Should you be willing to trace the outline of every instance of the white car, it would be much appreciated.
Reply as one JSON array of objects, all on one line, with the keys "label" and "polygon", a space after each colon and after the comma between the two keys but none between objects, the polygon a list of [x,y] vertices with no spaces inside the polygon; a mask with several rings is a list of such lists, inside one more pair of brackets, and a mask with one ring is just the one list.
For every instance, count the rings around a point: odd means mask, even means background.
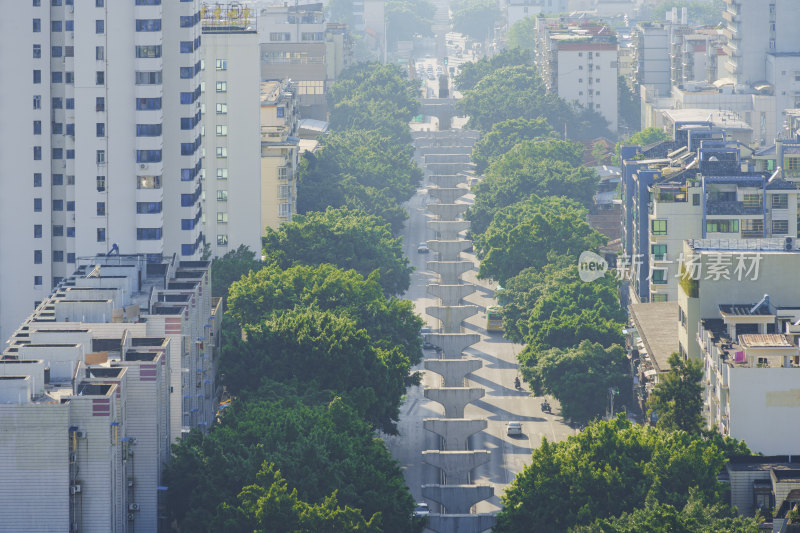
[{"label": "white car", "polygon": [[427,517],[430,513],[428,503],[421,502],[416,504],[414,511],[412,515],[414,517]]},{"label": "white car", "polygon": [[426,254],[430,251],[428,246],[426,242],[420,242],[417,248],[417,252],[421,254]]},{"label": "white car", "polygon": [[507,436],[513,436],[522,435],[522,427],[520,422],[507,422]]}]

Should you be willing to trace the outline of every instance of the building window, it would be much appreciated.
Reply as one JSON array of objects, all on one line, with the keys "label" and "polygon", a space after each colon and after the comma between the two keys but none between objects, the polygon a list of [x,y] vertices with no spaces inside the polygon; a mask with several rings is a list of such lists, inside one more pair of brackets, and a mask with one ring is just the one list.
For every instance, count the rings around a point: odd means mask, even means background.
[{"label": "building window", "polygon": [[74,31],[74,20],[68,20],[66,21],[65,22],[65,31]]},{"label": "building window", "polygon": [[755,207],[753,208],[761,207],[762,203],[761,200],[761,196],[756,193],[754,194],[744,194],[743,197],[742,203],[744,207]]},{"label": "building window", "polygon": [[[42,238],[43,232],[43,226],[39,224],[35,224],[33,228],[34,238]],[[41,199],[38,200],[41,202]]]},{"label": "building window", "polygon": [[226,212],[217,212],[217,222],[220,223],[227,223],[228,221],[228,213]]},{"label": "building window", "polygon": [[216,84],[216,92],[219,93],[227,92],[227,81],[217,81]]},{"label": "building window", "polygon": [[105,164],[105,150],[97,150],[96,153],[96,163],[99,164]]},{"label": "building window", "polygon": [[96,29],[96,34],[103,34],[104,32],[104,20],[96,20],[96,25],[95,23]]},{"label": "building window", "polygon": [[667,235],[667,220],[653,220],[651,223],[651,231],[653,235]]},{"label": "building window", "polygon": [[104,60],[104,46],[96,46],[96,60]]},{"label": "building window", "polygon": [[33,76],[32,74],[34,84],[40,84],[41,82],[41,70],[33,70]]},{"label": "building window", "polygon": [[162,228],[137,228],[137,240],[158,240],[162,238]]},{"label": "building window", "polygon": [[96,71],[96,85],[103,85],[104,83],[104,71]]},{"label": "building window", "polygon": [[67,256],[67,263],[69,263],[73,264],[76,262],[75,257],[75,253],[68,253]]},{"label": "building window", "polygon": [[227,234],[218,234],[217,237],[217,245],[220,246],[227,246],[228,244],[228,238]]},{"label": "building window", "polygon": [[181,41],[179,47],[180,53],[190,53],[194,51],[193,42],[191,41]]},{"label": "building window", "polygon": [[182,79],[190,79],[194,77],[195,68],[191,67],[180,67],[180,71],[179,71],[181,80]]},{"label": "building window", "polygon": [[692,205],[695,206],[699,206],[700,204],[700,194],[698,193],[694,193],[692,196]]},{"label": "building window", "polygon": [[55,185],[63,185],[63,174],[57,173],[52,175],[52,184]]},{"label": "building window", "polygon": [[136,98],[136,110],[160,110],[162,106],[162,98]]},{"label": "building window", "polygon": [[652,276],[651,280],[653,284],[667,284],[667,269],[654,269],[652,272]]},{"label": "building window", "polygon": [[276,116],[279,118],[284,118],[285,116],[285,107],[281,106],[278,106],[276,109]]},{"label": "building window", "polygon": [[43,277],[41,276],[34,276],[34,286],[41,286],[43,283]]},{"label": "building window", "polygon": [[135,74],[135,83],[138,85],[160,85],[162,82],[162,71],[137,71]]},{"label": "building window", "polygon": [[104,192],[106,187],[105,186],[105,176],[96,176],[96,188],[98,192]]},{"label": "building window", "polygon": [[772,209],[788,209],[788,194],[773,194],[771,199],[771,203]]},{"label": "building window", "polygon": [[281,217],[285,218],[289,217],[290,212],[289,205],[288,203],[282,203],[278,205],[279,209],[278,215]]},{"label": "building window", "polygon": [[74,109],[74,98],[66,98],[65,101],[65,105],[66,109]]},{"label": "building window", "polygon": [[57,21],[51,21],[51,32],[61,32],[62,30],[62,21],[55,20]]},{"label": "building window", "polygon": [[66,236],[69,238],[74,238],[75,236],[75,227],[69,227],[69,225],[66,229]]},{"label": "building window", "polygon": [[739,220],[733,219],[735,220],[708,220],[706,223],[706,233],[739,233]]},{"label": "building window", "polygon": [[227,158],[227,148],[225,147],[217,147],[216,150],[216,157],[219,158]]},{"label": "building window", "polygon": [[216,62],[216,70],[227,70],[227,60],[225,59],[217,59]]},{"label": "building window", "polygon": [[34,264],[42,264],[42,250],[34,250]]},{"label": "building window", "polygon": [[783,235],[788,234],[788,220],[772,220],[772,235]]},{"label": "building window", "polygon": [[58,57],[62,57],[63,50],[61,46],[51,46],[51,57],[57,58]]},{"label": "building window", "polygon": [[55,237],[62,237],[64,234],[64,226],[62,225],[53,225],[52,230],[52,235]]},{"label": "building window", "polygon": [[33,208],[34,212],[41,212],[42,210],[42,199],[40,198],[34,198],[33,201]]},{"label": "building window", "polygon": [[148,32],[161,31],[161,19],[137,19],[135,23],[135,27],[137,32]]},{"label": "building window", "polygon": [[137,214],[156,214],[162,212],[162,202],[137,202]]},{"label": "building window", "polygon": [[145,45],[141,46],[136,46],[136,58],[160,58],[162,54],[162,49],[161,45]]},{"label": "building window", "polygon": [[33,109],[41,109],[41,95],[34,95],[32,100],[33,104]]},{"label": "building window", "polygon": [[96,97],[96,110],[97,112],[101,112],[105,110],[104,99],[104,97]]},{"label": "building window", "polygon": [[669,295],[665,294],[652,293],[651,296],[650,301],[653,302],[667,302],[668,300],[668,296]]},{"label": "building window", "polygon": [[742,236],[746,238],[759,237],[763,237],[764,229],[764,223],[763,219],[744,219],[741,224]]},{"label": "building window", "polygon": [[217,171],[217,179],[228,179],[228,169],[226,168],[218,168]]},{"label": "building window", "polygon": [[41,20],[37,18],[33,18],[33,27],[32,31],[36,33],[41,32]]},{"label": "building window", "polygon": [[75,159],[75,150],[73,149],[67,149],[66,152],[66,159]]},{"label": "building window", "polygon": [[52,210],[55,211],[63,211],[63,200],[57,199],[59,200],[53,200],[52,203]]},{"label": "building window", "polygon": [[154,137],[162,135],[162,124],[157,123],[155,124],[136,124],[136,133],[137,137]]},{"label": "building window", "polygon": [[227,125],[217,125],[216,128],[216,135],[219,136],[226,136],[228,132],[228,128]]},{"label": "building window", "polygon": [[218,190],[217,193],[217,201],[220,202],[227,202],[228,198],[228,191],[224,190]]},{"label": "building window", "polygon": [[62,134],[63,132],[63,123],[57,122],[52,122],[51,125],[51,130],[53,134]]},{"label": "building window", "polygon": [[99,137],[104,137],[105,135],[105,123],[96,123],[96,136]]},{"label": "building window", "polygon": [[66,134],[74,137],[75,133],[75,124],[73,123],[67,123],[66,126]]},{"label": "building window", "polygon": [[667,252],[667,244],[655,244],[651,246],[651,252],[653,256],[654,260],[664,260]]},{"label": "building window", "polygon": [[97,228],[96,231],[96,241],[99,242],[105,242],[106,240],[106,228]]},{"label": "building window", "polygon": [[36,187],[41,187],[42,185],[42,173],[34,173],[33,176],[33,186]]},{"label": "building window", "polygon": [[74,212],[75,210],[75,201],[67,201],[66,204],[66,210],[70,212]]},{"label": "building window", "polygon": [[137,176],[137,189],[161,189],[161,176]]},{"label": "building window", "polygon": [[63,251],[58,250],[54,250],[52,253],[52,258],[53,262],[63,262],[64,257],[63,255]]},{"label": "building window", "polygon": [[97,202],[96,207],[96,212],[97,216],[105,216],[106,214],[106,206],[105,202]]},{"label": "building window", "polygon": [[216,106],[216,114],[227,114],[227,104],[225,103],[217,103]]},{"label": "building window", "polygon": [[41,160],[42,158],[42,147],[40,146],[34,146],[33,149],[33,159],[36,160]]},{"label": "building window", "polygon": [[137,163],[156,163],[162,161],[162,150],[136,150],[136,159]]},{"label": "building window", "polygon": [[33,58],[38,59],[36,58],[41,58],[41,45],[39,44],[33,44]]},{"label": "building window", "polygon": [[69,72],[65,72],[65,82],[69,84],[74,84],[74,72],[67,71]]}]

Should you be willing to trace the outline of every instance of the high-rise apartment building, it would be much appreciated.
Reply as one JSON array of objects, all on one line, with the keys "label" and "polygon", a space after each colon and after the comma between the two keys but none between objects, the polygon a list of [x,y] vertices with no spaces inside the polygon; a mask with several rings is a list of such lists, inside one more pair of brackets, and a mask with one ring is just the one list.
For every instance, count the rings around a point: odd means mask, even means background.
[{"label": "high-rise apartment building", "polygon": [[220,256],[244,244],[257,253],[261,247],[260,239],[266,225],[262,218],[260,120],[260,74],[258,37],[255,27],[255,17],[245,18],[244,13],[232,12],[233,18],[227,18],[228,10],[219,14],[211,10],[202,21],[203,41],[202,95],[203,115],[203,181],[205,189],[203,204],[207,241],[214,256]]},{"label": "high-rise apartment building", "polygon": [[124,253],[147,253],[154,259],[173,252],[188,260],[201,254],[204,240],[201,224],[200,77],[200,14],[198,1],[136,0],[124,3],[107,0],[27,0],[15,6],[15,15],[0,22],[0,53],[4,62],[0,112],[5,119],[0,127],[0,186],[3,192],[0,208],[0,337],[5,338],[69,271],[73,271],[76,258],[118,249]]},{"label": "high-rise apartment building", "polygon": [[261,125],[261,198],[262,220],[267,227],[277,228],[282,222],[290,222],[296,210],[296,187],[299,151],[298,122],[298,103],[294,85],[288,80],[282,81],[269,81],[261,83],[261,107],[260,111]]}]

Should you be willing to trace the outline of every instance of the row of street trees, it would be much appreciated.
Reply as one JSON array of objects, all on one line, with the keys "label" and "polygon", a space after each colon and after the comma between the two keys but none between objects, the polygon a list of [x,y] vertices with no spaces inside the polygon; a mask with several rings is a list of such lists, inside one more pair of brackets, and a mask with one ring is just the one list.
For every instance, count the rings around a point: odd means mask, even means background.
[{"label": "row of street trees", "polygon": [[405,216],[399,203],[411,195],[422,174],[412,162],[407,122],[416,105],[406,90],[411,87],[392,66],[364,65],[351,69],[331,91],[333,133],[324,139],[319,153],[305,158],[299,195],[306,209],[291,222],[265,232],[262,260],[243,246],[212,263],[212,281],[215,295],[228,297],[218,378],[234,400],[207,434],[193,430],[173,448],[173,460],[167,471],[171,517],[182,531],[405,532],[422,530],[421,521],[410,517],[414,504],[398,465],[374,431],[395,433],[401,400],[408,385],[419,383],[419,376],[409,370],[423,358],[419,333],[422,322],[410,302],[397,297],[409,287],[411,270],[395,233]]},{"label": "row of street trees", "polygon": [[[583,146],[557,137],[560,132],[581,123],[585,138],[600,136],[592,116],[546,93],[526,54],[515,49],[464,68],[458,81],[466,91],[461,106],[484,135],[474,148],[473,158],[485,177],[474,189],[476,202],[467,212],[480,265],[479,277],[496,279],[503,287],[500,292],[506,336],[527,346],[518,356],[522,376],[537,394],[551,394],[560,401],[563,416],[584,424],[605,415],[612,391],[617,406],[631,402],[630,368],[621,333],[627,317],[619,302],[617,281],[609,274],[588,284],[578,278],[577,257],[585,250],[597,251],[606,239],[587,224],[587,216],[598,179],[594,171],[581,165]],[[699,366],[673,357],[673,370],[652,395],[651,406],[659,415],[657,427],[633,426],[624,415],[606,422],[594,422],[579,434],[555,445],[546,440],[533,452],[532,463],[519,474],[504,496],[496,532],[539,531],[619,532],[636,531],[757,531],[757,520],[739,518],[723,502],[723,491],[716,478],[729,455],[748,452],[744,445],[701,430]]]}]

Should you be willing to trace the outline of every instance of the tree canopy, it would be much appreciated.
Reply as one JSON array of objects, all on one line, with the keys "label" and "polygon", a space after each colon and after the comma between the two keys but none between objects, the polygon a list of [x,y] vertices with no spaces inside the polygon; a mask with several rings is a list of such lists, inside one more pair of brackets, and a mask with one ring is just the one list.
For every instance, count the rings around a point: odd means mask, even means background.
[{"label": "tree canopy", "polygon": [[[502,498],[504,506],[498,515],[498,522],[493,531],[499,533],[524,531],[561,532],[579,525],[590,525],[593,521],[617,516],[644,506],[648,502],[656,502],[682,509],[687,505],[690,488],[704,504],[719,504],[721,487],[716,477],[725,465],[725,453],[715,442],[680,431],[671,432],[656,428],[632,424],[621,415],[610,421],[592,424],[578,434],[558,443],[551,443],[544,438],[541,446],[533,451],[531,461],[515,479]],[[746,446],[733,445],[746,452]]]},{"label": "tree canopy", "polygon": [[529,16],[515,22],[508,31],[507,40],[508,47],[512,49],[519,49],[532,52],[534,49],[535,23],[536,17]]},{"label": "tree canopy", "polygon": [[668,360],[671,367],[669,372],[661,374],[657,383],[647,402],[648,414],[657,414],[657,426],[669,430],[682,430],[694,434],[700,434],[705,424],[701,414],[703,403],[702,397],[703,387],[701,383],[703,376],[703,364],[698,360],[681,358],[677,353],[672,353]]},{"label": "tree canopy", "polygon": [[479,277],[495,279],[502,284],[528,267],[541,268],[548,262],[548,253],[577,256],[585,250],[595,249],[605,242],[604,238],[586,223],[587,210],[575,201],[561,197],[542,197],[532,196],[528,199],[497,211],[485,232],[474,237],[475,248],[480,259]]},{"label": "tree canopy", "polygon": [[235,250],[231,250],[221,257],[215,258],[211,265],[212,289],[212,296],[217,297],[226,297],[230,286],[234,282],[240,279],[251,271],[260,269],[263,265],[260,261],[256,259],[256,254],[245,245],[241,245]]},{"label": "tree canopy", "polygon": [[455,85],[462,91],[467,91],[473,89],[478,82],[488,75],[503,67],[521,65],[532,65],[532,59],[529,53],[522,50],[509,48],[488,58],[482,58],[478,61],[465,63],[460,66],[459,71],[454,80]]},{"label": "tree canopy", "polygon": [[500,18],[501,14],[496,2],[492,0],[454,0],[452,4],[452,19],[453,29],[458,32],[468,36],[477,41],[483,41],[492,34],[495,22]]},{"label": "tree canopy", "polygon": [[649,10],[650,18],[656,21],[664,21],[666,12],[677,6],[679,16],[682,7],[688,7],[688,19],[690,26],[705,25],[710,25],[715,26],[723,22],[722,13],[725,9],[725,5],[723,0],[664,0],[651,6]]},{"label": "tree canopy", "polygon": [[390,0],[385,3],[387,42],[390,47],[395,45],[398,40],[411,40],[413,36],[418,34],[424,37],[432,36],[432,26],[436,8],[434,4],[428,0]]},{"label": "tree canopy", "polygon": [[649,127],[634,134],[626,140],[617,142],[615,148],[617,162],[619,162],[620,153],[620,149],[622,145],[645,146],[661,141],[671,140],[670,135],[661,129],[653,127]]},{"label": "tree canopy", "polygon": [[552,349],[531,355],[522,366],[523,375],[537,395],[551,394],[560,402],[563,417],[583,423],[605,415],[610,406],[609,397],[609,388],[615,391],[615,408],[619,411],[622,405],[628,405],[631,399],[630,390],[630,365],[623,347],[615,344],[605,349],[601,344],[583,340],[577,347],[565,349]]},{"label": "tree canopy", "polygon": [[379,282],[386,294],[402,294],[409,286],[412,269],[402,251],[402,239],[393,237],[388,225],[379,217],[345,208],[329,208],[323,212],[313,212],[295,216],[292,222],[282,224],[277,230],[268,228],[263,238],[265,263],[274,264],[285,269],[298,264],[311,265],[325,263],[333,264],[345,269],[354,269],[365,277],[377,270],[380,277]]},{"label": "tree canopy", "polygon": [[510,150],[521,141],[542,138],[558,138],[555,132],[543,116],[533,119],[516,118],[507,120],[494,124],[489,132],[477,141],[472,151],[472,160],[476,165],[476,172],[483,172],[493,158],[501,156]]},{"label": "tree canopy", "polygon": [[[226,410],[222,420],[206,435],[196,430],[185,436],[173,450],[173,459],[166,472],[171,518],[177,521],[183,531],[251,531],[259,525],[253,522],[250,513],[257,490],[243,490],[254,484],[265,487],[269,478],[259,477],[264,462],[279,465],[288,485],[297,490],[297,497],[311,505],[333,503],[328,499],[335,492],[338,505],[360,510],[373,526],[389,532],[415,531],[410,518],[414,504],[397,463],[391,456],[382,441],[374,436],[372,428],[345,402],[337,397],[324,404],[307,405],[282,388],[279,395],[255,401],[238,401]],[[357,520],[350,512],[341,518]],[[277,526],[269,531],[290,531]],[[244,493],[241,500],[236,496]]]}]

